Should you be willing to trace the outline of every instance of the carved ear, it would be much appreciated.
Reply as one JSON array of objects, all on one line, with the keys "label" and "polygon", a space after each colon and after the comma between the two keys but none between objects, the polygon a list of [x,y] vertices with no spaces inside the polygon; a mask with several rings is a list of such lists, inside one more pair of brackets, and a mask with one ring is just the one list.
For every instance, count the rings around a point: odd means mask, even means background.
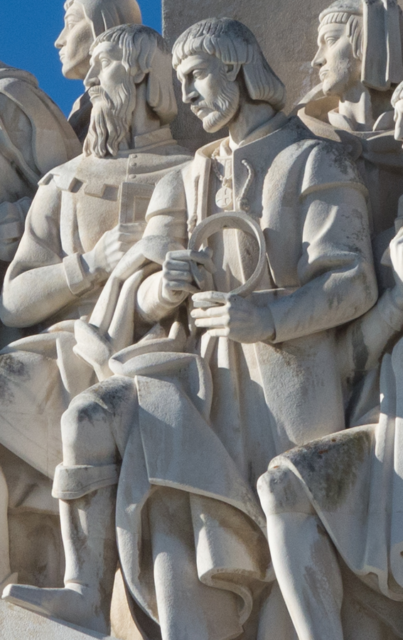
[{"label": "carved ear", "polygon": [[241,64],[237,63],[233,63],[235,64],[227,64],[225,65],[226,69],[226,74],[229,81],[234,81],[237,77],[241,67]]}]

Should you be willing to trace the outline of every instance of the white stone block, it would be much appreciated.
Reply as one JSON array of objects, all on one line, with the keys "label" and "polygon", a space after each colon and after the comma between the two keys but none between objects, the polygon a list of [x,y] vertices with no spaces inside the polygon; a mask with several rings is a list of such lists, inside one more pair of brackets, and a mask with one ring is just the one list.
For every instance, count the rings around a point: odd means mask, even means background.
[{"label": "white stone block", "polygon": [[1,640],[81,640],[99,639],[100,640],[114,640],[109,636],[108,638],[93,631],[83,629],[83,628],[60,621],[46,618],[19,607],[12,605],[0,600],[0,636]]}]

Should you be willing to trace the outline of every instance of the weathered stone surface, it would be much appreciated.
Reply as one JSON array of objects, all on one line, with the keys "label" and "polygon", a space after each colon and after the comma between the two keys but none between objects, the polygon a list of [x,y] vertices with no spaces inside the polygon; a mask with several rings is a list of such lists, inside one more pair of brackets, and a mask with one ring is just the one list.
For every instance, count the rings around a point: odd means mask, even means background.
[{"label": "weathered stone surface", "polygon": [[[318,71],[310,66],[317,49],[318,16],[329,4],[329,0],[278,0],[247,2],[243,0],[183,0],[178,11],[178,2],[174,0],[162,0],[163,8],[163,32],[170,45],[187,28],[198,21],[210,17],[229,17],[243,22],[253,31],[262,47],[264,54],[275,72],[286,83],[287,93],[286,111],[291,111],[308,92],[319,83]],[[192,148],[196,149],[213,138],[203,131],[201,124],[197,122],[187,107],[178,99],[179,107],[179,117],[173,125],[173,131],[176,139],[191,143]],[[175,82],[175,87],[180,97],[179,83]],[[222,137],[222,132],[215,137]]]},{"label": "weathered stone surface", "polygon": [[95,640],[113,640],[112,636],[106,636],[64,622],[51,619],[41,616],[21,608],[12,605],[0,600],[0,634],[1,640]]}]

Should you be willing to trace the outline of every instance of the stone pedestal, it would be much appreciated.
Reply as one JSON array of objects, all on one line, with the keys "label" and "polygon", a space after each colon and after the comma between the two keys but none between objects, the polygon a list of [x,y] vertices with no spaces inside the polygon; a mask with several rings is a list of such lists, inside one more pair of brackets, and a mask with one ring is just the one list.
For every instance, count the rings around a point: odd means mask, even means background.
[{"label": "stone pedestal", "polygon": [[0,636],[1,640],[20,640],[24,639],[35,640],[114,640],[112,637],[108,636],[108,638],[93,631],[88,631],[79,627],[62,622],[63,621],[52,620],[6,603],[0,600]]}]

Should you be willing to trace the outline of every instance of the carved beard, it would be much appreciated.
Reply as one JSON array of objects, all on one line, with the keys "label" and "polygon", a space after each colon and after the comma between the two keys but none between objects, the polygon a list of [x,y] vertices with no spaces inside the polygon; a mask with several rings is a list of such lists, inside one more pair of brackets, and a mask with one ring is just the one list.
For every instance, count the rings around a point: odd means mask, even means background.
[{"label": "carved beard", "polygon": [[207,108],[212,112],[202,118],[203,127],[207,132],[212,133],[217,132],[230,122],[238,110],[239,104],[240,91],[238,83],[234,82],[228,82],[227,78],[222,76],[222,85],[220,94],[215,97],[210,103],[207,99],[191,108],[196,113],[202,106]]},{"label": "carved beard", "polygon": [[83,151],[86,156],[93,155],[102,158],[109,154],[113,156],[117,155],[120,144],[128,133],[130,128],[133,114],[136,104],[136,89],[133,82],[123,82],[115,88],[113,96],[109,95],[101,86],[92,87],[89,92],[91,101],[93,105],[88,133],[84,143]]}]

